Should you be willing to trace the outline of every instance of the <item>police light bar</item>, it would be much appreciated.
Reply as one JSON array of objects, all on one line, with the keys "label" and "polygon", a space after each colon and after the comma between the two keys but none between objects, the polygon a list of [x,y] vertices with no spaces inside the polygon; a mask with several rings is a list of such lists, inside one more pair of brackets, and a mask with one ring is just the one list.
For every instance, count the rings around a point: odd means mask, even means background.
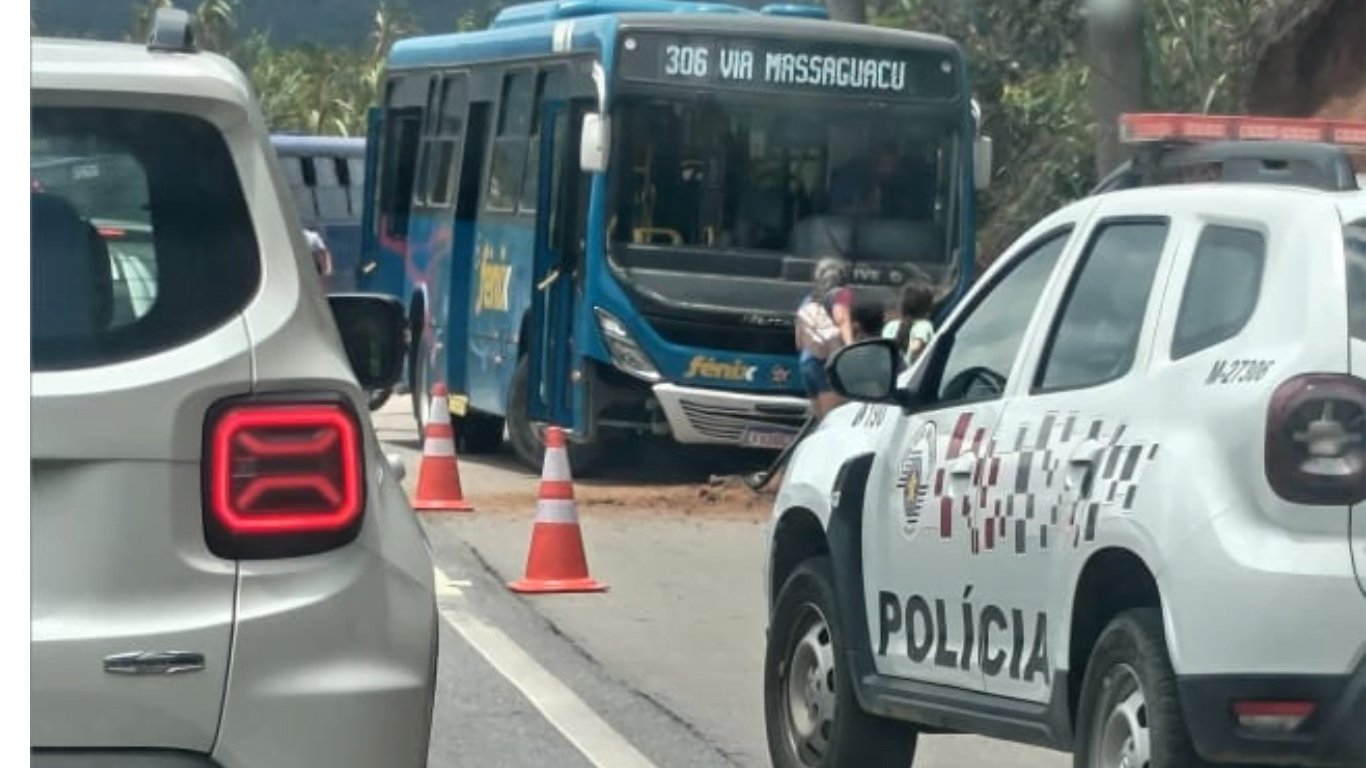
[{"label": "police light bar", "polygon": [[1130,113],[1119,117],[1120,141],[1127,144],[1169,141],[1272,141],[1334,144],[1352,150],[1366,150],[1366,121],[1357,121],[1161,113]]}]

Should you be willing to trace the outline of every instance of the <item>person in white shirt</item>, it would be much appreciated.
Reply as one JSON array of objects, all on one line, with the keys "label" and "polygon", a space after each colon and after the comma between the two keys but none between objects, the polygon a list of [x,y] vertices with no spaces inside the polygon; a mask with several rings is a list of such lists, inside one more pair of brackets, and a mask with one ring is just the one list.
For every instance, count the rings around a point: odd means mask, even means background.
[{"label": "person in white shirt", "polygon": [[332,273],[332,259],[330,250],[320,233],[313,226],[305,226],[304,234],[319,273],[324,278],[330,277]]}]

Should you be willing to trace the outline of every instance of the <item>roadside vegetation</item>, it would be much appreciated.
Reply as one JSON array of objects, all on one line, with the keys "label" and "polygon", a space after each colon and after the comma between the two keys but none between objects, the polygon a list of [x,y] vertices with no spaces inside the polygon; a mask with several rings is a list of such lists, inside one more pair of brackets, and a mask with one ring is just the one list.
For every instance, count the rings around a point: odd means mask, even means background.
[{"label": "roadside vegetation", "polygon": [[[981,201],[979,251],[987,261],[1039,216],[1084,193],[1095,181],[1094,123],[1091,113],[1082,0],[1033,0],[1026,2],[991,0],[868,0],[864,10],[870,23],[944,34],[965,45],[987,131],[995,141],[995,179]],[[457,11],[449,29],[422,29],[402,0],[382,0],[373,10],[365,42],[352,45],[277,44],[267,32],[239,29],[240,0],[206,0],[189,6],[198,18],[203,46],[228,55],[250,75],[273,130],[332,135],[364,135],[367,108],[379,100],[384,58],[394,41],[408,35],[482,28],[502,5],[479,0]],[[1257,48],[1256,21],[1276,0],[1145,0],[1145,100],[1150,108],[1164,111],[1241,112],[1249,90]],[[129,38],[144,39],[153,11],[171,0],[149,0],[133,7]]]}]

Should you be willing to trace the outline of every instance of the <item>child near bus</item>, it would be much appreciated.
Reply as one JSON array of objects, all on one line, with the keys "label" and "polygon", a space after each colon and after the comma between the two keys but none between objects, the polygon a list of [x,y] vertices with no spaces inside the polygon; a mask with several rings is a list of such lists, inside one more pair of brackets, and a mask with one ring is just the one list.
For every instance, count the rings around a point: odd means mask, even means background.
[{"label": "child near bus", "polygon": [[929,342],[934,332],[934,326],[930,318],[934,304],[934,289],[929,285],[919,281],[913,281],[903,286],[900,299],[900,317],[883,327],[882,337],[894,340],[898,349],[902,351],[908,365],[913,364],[919,357]]}]

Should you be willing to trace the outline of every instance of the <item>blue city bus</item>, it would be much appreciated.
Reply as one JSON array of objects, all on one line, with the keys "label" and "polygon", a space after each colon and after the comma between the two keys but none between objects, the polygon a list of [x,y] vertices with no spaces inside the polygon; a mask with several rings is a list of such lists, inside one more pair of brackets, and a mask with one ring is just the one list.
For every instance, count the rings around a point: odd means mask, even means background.
[{"label": "blue city bus", "polygon": [[[953,41],[939,36],[828,21],[820,7],[783,5],[761,9],[671,0],[549,0],[504,8],[487,29],[397,41],[388,58],[381,104],[371,111],[361,289],[399,294],[409,302],[413,347],[408,371],[415,417],[423,423],[431,386],[445,383],[464,452],[496,451],[506,430],[517,456],[538,469],[543,449],[540,425],[555,424],[567,431],[575,472],[592,473],[610,445],[638,435],[668,436],[679,443],[779,449],[792,440],[808,414],[796,355],[793,317],[819,257],[841,256],[851,263],[855,282],[890,294],[912,274],[937,283],[951,306],[974,278],[974,193],[989,175],[989,141],[981,137],[963,52]],[[857,168],[875,144],[916,169],[918,210],[853,212],[834,206],[840,169]]]},{"label": "blue city bus", "polygon": [[316,225],[333,255],[333,270],[325,285],[329,293],[356,291],[362,243],[362,221],[366,139],[362,138],[284,134],[272,135],[272,144],[290,186],[294,201],[303,223]]}]

